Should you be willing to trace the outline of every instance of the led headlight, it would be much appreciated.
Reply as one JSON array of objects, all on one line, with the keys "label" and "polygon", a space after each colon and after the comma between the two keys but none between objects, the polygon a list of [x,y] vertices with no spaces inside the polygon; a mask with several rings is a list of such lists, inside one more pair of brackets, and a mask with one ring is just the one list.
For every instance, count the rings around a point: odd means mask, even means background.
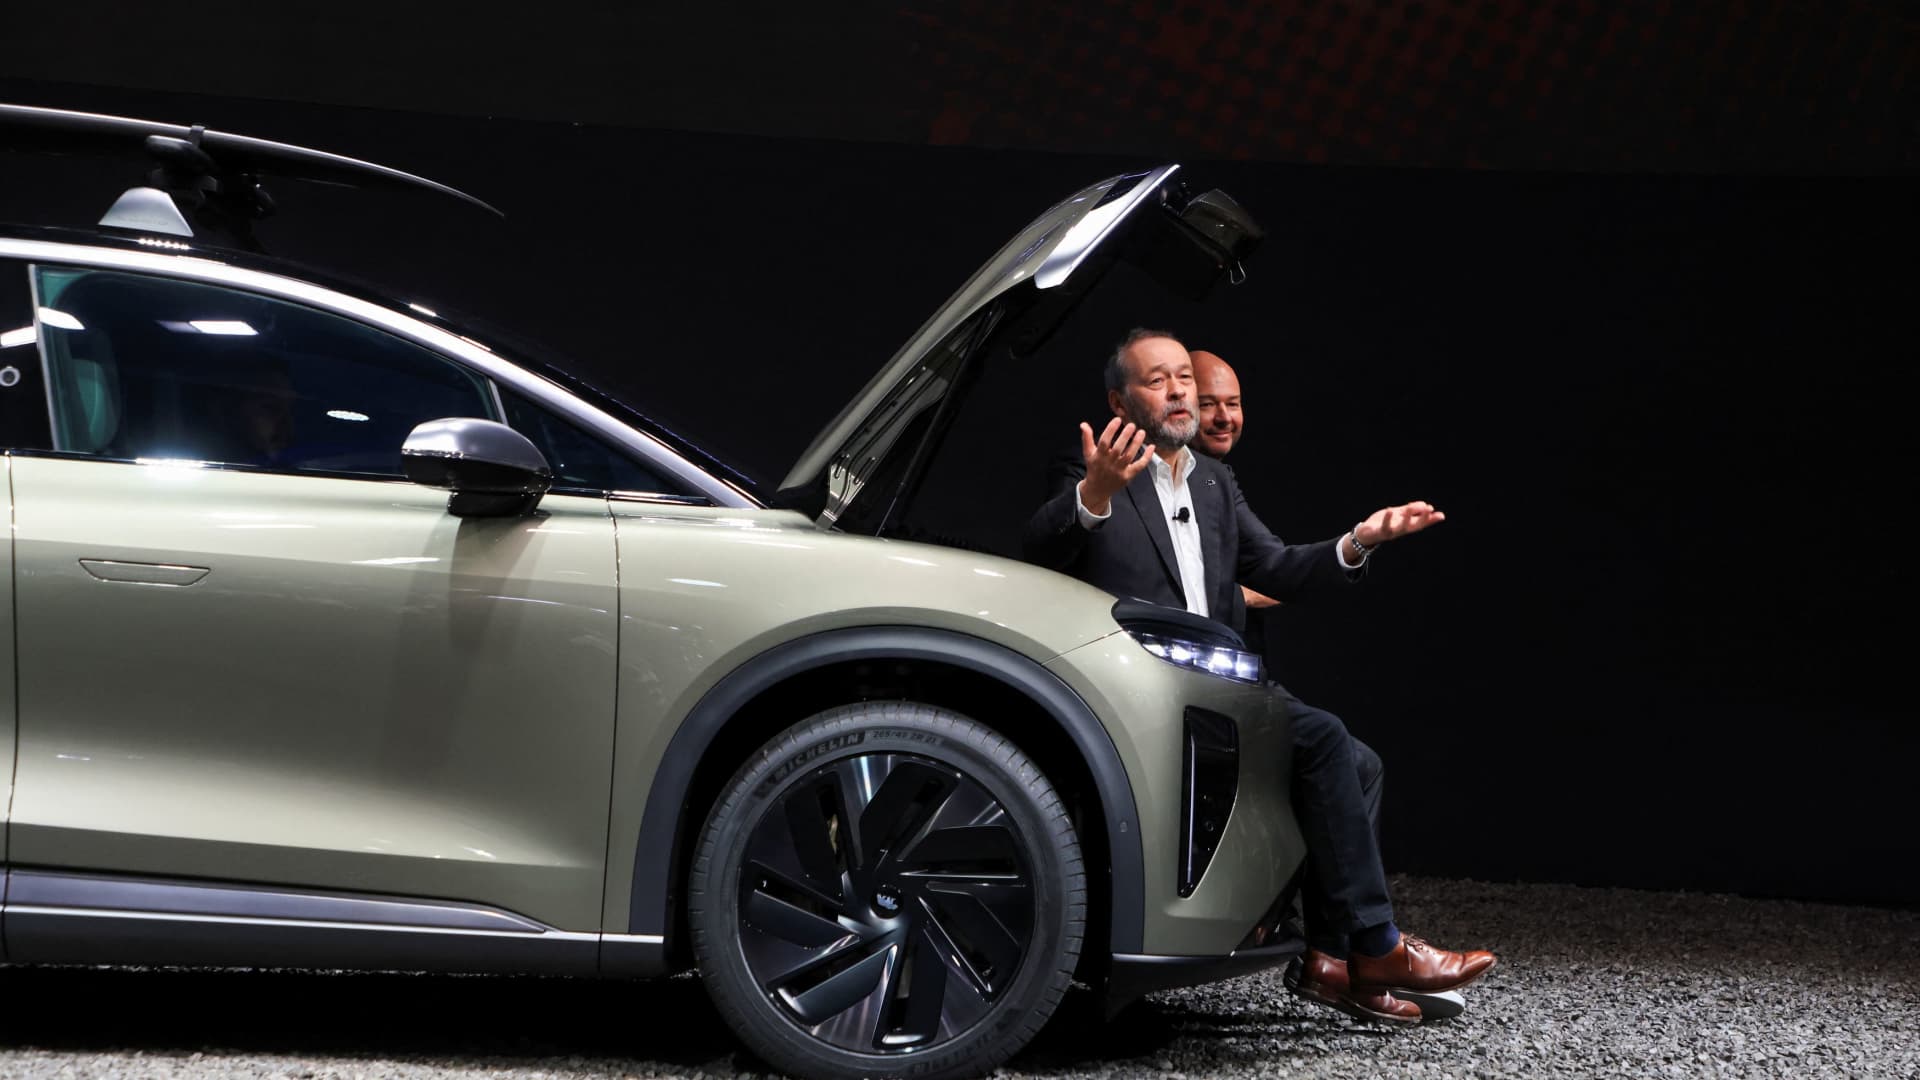
[{"label": "led headlight", "polygon": [[1259,655],[1222,645],[1204,643],[1128,628],[1127,632],[1148,652],[1171,664],[1247,683],[1259,684],[1264,681],[1263,663]]}]

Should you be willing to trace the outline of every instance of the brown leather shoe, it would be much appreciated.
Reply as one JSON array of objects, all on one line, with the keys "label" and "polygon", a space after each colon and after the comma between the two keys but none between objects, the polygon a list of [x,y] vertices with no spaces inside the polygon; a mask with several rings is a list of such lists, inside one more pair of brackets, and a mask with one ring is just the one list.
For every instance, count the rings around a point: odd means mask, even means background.
[{"label": "brown leather shoe", "polygon": [[1396,1024],[1417,1024],[1423,1019],[1420,1007],[1412,1002],[1402,1001],[1386,991],[1363,991],[1357,994],[1350,988],[1347,963],[1318,950],[1308,950],[1301,959],[1297,978],[1290,982],[1290,988],[1297,996],[1331,1007],[1356,1018]]},{"label": "brown leather shoe", "polygon": [[1497,957],[1488,951],[1452,952],[1438,948],[1418,937],[1403,934],[1395,949],[1384,956],[1372,957],[1356,952],[1351,955],[1348,966],[1350,981],[1355,990],[1427,993],[1457,991],[1471,984],[1496,965]]}]

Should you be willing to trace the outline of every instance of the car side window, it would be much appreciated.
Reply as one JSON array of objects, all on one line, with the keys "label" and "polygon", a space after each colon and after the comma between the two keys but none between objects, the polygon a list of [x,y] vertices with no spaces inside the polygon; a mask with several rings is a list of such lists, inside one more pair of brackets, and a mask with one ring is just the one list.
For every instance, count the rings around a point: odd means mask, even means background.
[{"label": "car side window", "polygon": [[52,450],[121,459],[184,459],[281,471],[401,477],[400,445],[418,422],[447,417],[497,418],[486,380],[427,349],[356,321],[282,300],[196,282],[103,270],[36,266],[33,278],[51,399]]},{"label": "car side window", "polygon": [[0,259],[0,449],[46,449],[50,446],[48,406],[37,343],[38,335],[27,268],[23,265]]},{"label": "car side window", "polygon": [[696,494],[658,469],[649,467],[560,416],[501,385],[499,390],[509,425],[527,437],[546,458],[554,472],[555,490],[644,492],[683,496]]}]

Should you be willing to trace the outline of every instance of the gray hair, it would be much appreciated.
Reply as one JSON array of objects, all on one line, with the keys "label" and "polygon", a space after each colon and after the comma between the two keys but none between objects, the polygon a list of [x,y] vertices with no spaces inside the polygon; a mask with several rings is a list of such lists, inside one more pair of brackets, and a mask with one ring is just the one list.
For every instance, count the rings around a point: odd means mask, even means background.
[{"label": "gray hair", "polygon": [[1163,338],[1179,342],[1178,336],[1168,331],[1136,327],[1131,329],[1108,357],[1104,372],[1105,386],[1110,391],[1122,390],[1126,384],[1127,372],[1124,360],[1126,352],[1137,343],[1147,339]]}]

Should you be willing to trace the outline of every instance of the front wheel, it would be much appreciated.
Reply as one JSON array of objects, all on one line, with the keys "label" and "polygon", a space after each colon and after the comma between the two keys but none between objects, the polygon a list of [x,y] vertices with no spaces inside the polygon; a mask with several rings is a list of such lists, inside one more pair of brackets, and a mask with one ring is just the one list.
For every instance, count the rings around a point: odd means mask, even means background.
[{"label": "front wheel", "polygon": [[1075,969],[1085,921],[1085,876],[1076,835],[1058,796],[1033,761],[1002,736],[956,713],[921,705],[875,702],[834,708],[801,722],[764,746],[728,783],[704,827],[687,885],[688,918],[699,971],[717,1009],[752,1050],[782,1070],[808,1077],[959,1077],[987,1071],[1026,1044],[1053,1012]]}]

